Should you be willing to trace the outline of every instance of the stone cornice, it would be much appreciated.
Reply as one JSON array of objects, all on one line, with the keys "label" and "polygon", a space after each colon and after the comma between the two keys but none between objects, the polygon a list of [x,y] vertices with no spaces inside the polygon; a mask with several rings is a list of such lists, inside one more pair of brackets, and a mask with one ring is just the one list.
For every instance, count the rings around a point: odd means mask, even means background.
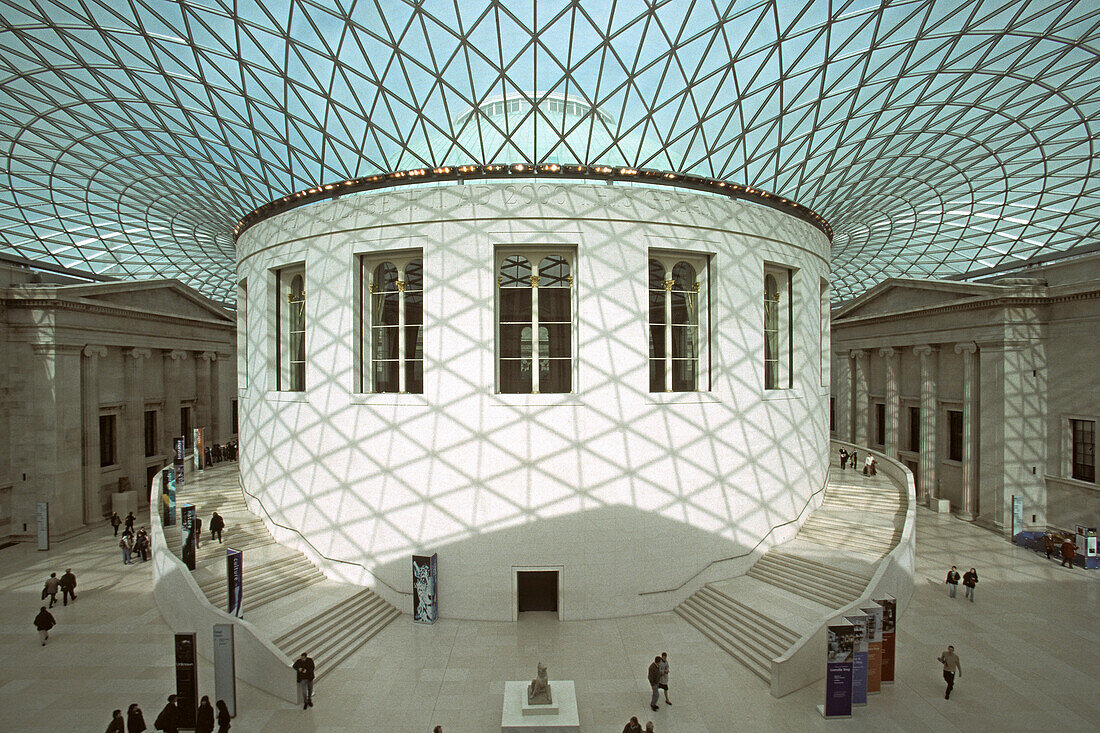
[{"label": "stone cornice", "polygon": [[57,298],[31,297],[5,297],[0,304],[9,309],[35,309],[90,313],[116,316],[129,319],[138,318],[157,322],[176,323],[184,322],[227,331],[236,331],[236,323],[212,319],[204,319],[174,314],[165,314],[118,306]]},{"label": "stone cornice", "polygon": [[1074,293],[1043,296],[1009,295],[987,299],[978,299],[951,303],[890,313],[848,317],[831,321],[834,329],[876,322],[885,322],[937,315],[954,312],[1011,307],[1037,307],[1069,302],[1100,298],[1100,288]]}]

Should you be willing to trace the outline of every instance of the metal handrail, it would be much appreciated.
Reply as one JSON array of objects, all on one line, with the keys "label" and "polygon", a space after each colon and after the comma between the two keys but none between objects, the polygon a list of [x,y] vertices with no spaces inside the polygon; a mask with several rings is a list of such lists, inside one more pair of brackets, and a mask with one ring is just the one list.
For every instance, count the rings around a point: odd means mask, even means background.
[{"label": "metal handrail", "polygon": [[828,469],[821,488],[811,493],[797,515],[792,519],[771,527],[750,550],[736,555],[712,560],[680,584],[674,587],[660,590],[644,591],[637,593],[641,596],[672,592],[678,591],[712,566],[716,564],[742,558],[753,554],[757,549],[770,535],[773,531],[797,521],[805,511],[814,497],[826,490],[829,477]]}]

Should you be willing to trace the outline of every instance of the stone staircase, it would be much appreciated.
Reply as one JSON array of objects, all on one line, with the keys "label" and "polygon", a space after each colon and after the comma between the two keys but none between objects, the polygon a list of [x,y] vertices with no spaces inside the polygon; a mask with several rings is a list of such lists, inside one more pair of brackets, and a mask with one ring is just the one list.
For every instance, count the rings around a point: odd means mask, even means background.
[{"label": "stone staircase", "polygon": [[[261,519],[249,512],[236,479],[236,463],[223,464],[192,477],[177,498],[177,504],[193,503],[204,524],[193,577],[212,606],[227,609],[226,549],[243,550],[243,616],[293,660],[304,650],[315,660],[317,677],[323,677],[400,615],[399,611],[369,589],[329,580],[301,553],[276,543]],[[217,510],[226,521],[222,544],[213,539],[207,530],[212,512]],[[176,556],[182,553],[181,529],[178,523],[165,529],[165,539]]]},{"label": "stone staircase", "polygon": [[707,584],[677,607],[674,611],[769,685],[771,661],[785,653],[823,614],[849,605],[863,594],[871,579],[878,561],[900,541],[907,507],[904,490],[882,474],[866,477],[855,471],[842,471],[834,464],[821,506],[806,520],[795,539],[770,549],[742,577]]}]

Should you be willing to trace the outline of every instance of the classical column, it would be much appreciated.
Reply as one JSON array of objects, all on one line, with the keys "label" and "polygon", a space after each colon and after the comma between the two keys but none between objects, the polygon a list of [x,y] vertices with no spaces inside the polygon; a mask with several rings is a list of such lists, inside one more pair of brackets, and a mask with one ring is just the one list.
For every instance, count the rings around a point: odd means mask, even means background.
[{"label": "classical column", "polygon": [[938,348],[930,345],[919,345],[914,348],[914,353],[920,358],[920,405],[918,481],[919,487],[919,503],[927,505],[930,499],[938,499],[936,446],[938,403]]},{"label": "classical column", "polygon": [[835,380],[836,390],[833,396],[835,402],[836,420],[836,434],[839,440],[846,441],[852,441],[852,430],[850,417],[851,397],[851,369],[849,351],[845,350],[834,352],[837,360],[837,370]]},{"label": "classical column", "polygon": [[125,389],[126,399],[122,430],[118,444],[123,452],[123,461],[125,472],[130,481],[130,488],[138,492],[139,502],[144,503],[150,487],[146,486],[144,429],[145,383],[145,360],[152,356],[149,349],[136,348],[124,350]]},{"label": "classical column", "polygon": [[164,431],[165,449],[170,454],[172,450],[172,439],[182,435],[182,428],[180,422],[180,396],[181,362],[188,357],[187,351],[174,350],[163,353],[165,408]]},{"label": "classical column", "polygon": [[899,386],[900,354],[892,348],[883,348],[879,350],[879,355],[885,359],[885,451],[888,456],[894,459],[898,459],[899,435],[899,419],[900,401]]},{"label": "classical column", "polygon": [[963,440],[962,453],[962,498],[958,513],[959,518],[972,522],[977,516],[976,502],[978,489],[979,435],[977,428],[978,410],[978,371],[977,345],[972,342],[963,342],[955,345],[954,349],[957,354],[961,354],[963,359]]},{"label": "classical column", "polygon": [[865,447],[870,445],[869,420],[869,357],[868,352],[861,350],[852,350],[851,355],[855,362],[854,398],[855,444]]},{"label": "classical column", "polygon": [[207,445],[211,445],[217,440],[217,405],[215,399],[216,366],[217,354],[211,351],[205,351],[200,354],[196,364],[197,371],[196,378],[196,386],[198,406],[198,427],[205,427]]},{"label": "classical column", "polygon": [[82,473],[83,494],[82,501],[83,522],[87,524],[99,520],[101,512],[100,487],[101,468],[100,461],[99,418],[99,359],[107,357],[108,351],[105,346],[89,345],[82,350],[80,395],[81,399]]}]

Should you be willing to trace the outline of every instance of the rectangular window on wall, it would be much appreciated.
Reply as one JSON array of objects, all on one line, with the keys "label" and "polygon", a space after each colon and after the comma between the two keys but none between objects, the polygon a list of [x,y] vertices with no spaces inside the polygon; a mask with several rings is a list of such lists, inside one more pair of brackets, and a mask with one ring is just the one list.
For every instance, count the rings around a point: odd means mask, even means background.
[{"label": "rectangular window on wall", "polygon": [[499,393],[569,393],[573,391],[573,345],[574,335],[573,296],[575,252],[571,249],[530,247],[519,250],[499,250],[496,257],[497,273],[497,381]]},{"label": "rectangular window on wall", "polygon": [[920,448],[920,408],[916,407],[908,407],[909,421],[909,434],[908,451],[919,452]]},{"label": "rectangular window on wall", "polygon": [[764,389],[788,389],[794,386],[793,352],[793,296],[794,270],[765,263],[764,274]]},{"label": "rectangular window on wall", "polygon": [[835,433],[836,431],[836,397],[829,397],[829,426],[830,432]]},{"label": "rectangular window on wall", "polygon": [[181,406],[180,411],[180,423],[182,435],[185,441],[185,446],[188,450],[192,447],[191,406]]},{"label": "rectangular window on wall", "polygon": [[248,370],[247,366],[248,354],[247,298],[247,286],[246,281],[242,281],[238,284],[237,295],[237,350],[238,362],[237,367],[238,379],[241,386],[247,387],[248,377]]},{"label": "rectangular window on wall", "polygon": [[1071,462],[1073,479],[1091,482],[1095,482],[1095,449],[1096,445],[1095,430],[1095,421],[1088,420],[1070,419],[1072,449]]},{"label": "rectangular window on wall", "polygon": [[359,391],[381,393],[423,393],[423,309],[424,287],[422,249],[378,256],[360,257],[359,264],[360,299],[360,378]]},{"label": "rectangular window on wall", "polygon": [[116,452],[116,415],[112,414],[108,414],[99,416],[99,432],[100,466],[103,467],[115,465],[117,463]]},{"label": "rectangular window on wall", "polygon": [[831,293],[828,279],[822,278],[820,282],[820,314],[821,318],[820,329],[820,384],[824,387],[830,386],[830,307]]},{"label": "rectangular window on wall", "polygon": [[875,436],[876,444],[880,446],[885,446],[886,423],[885,412],[885,404],[881,403],[875,403]]},{"label": "rectangular window on wall", "polygon": [[707,293],[703,290],[707,279],[708,258],[704,256],[681,253],[651,252],[648,260],[649,280],[649,334],[650,392],[690,392],[709,387],[709,379],[704,380],[703,367],[708,361],[704,356],[709,341],[707,330]]},{"label": "rectangular window on wall", "polygon": [[233,435],[237,435],[239,431],[238,414],[238,400],[234,399],[231,403],[231,431]]},{"label": "rectangular window on wall", "polygon": [[146,410],[144,413],[144,440],[145,456],[149,457],[157,454],[157,414],[156,410]]},{"label": "rectangular window on wall", "polygon": [[276,384],[276,391],[305,391],[306,355],[306,294],[303,263],[282,268],[276,271]]},{"label": "rectangular window on wall", "polygon": [[963,452],[963,411],[947,410],[948,434],[948,460],[961,461]]}]

